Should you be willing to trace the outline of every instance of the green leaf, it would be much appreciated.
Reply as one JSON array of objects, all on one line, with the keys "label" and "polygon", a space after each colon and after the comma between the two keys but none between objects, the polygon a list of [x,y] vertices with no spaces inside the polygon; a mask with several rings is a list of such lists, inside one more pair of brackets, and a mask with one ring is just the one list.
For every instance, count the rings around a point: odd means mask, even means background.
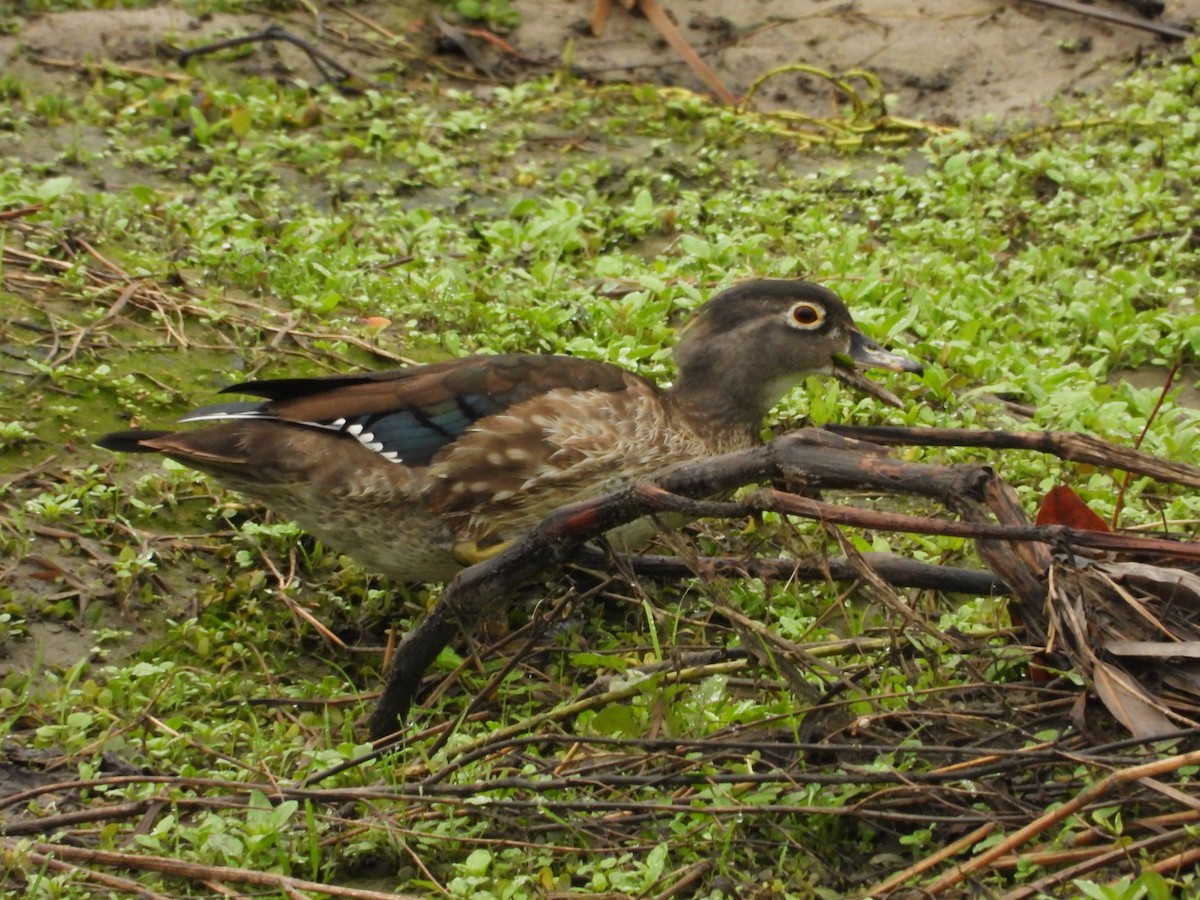
[{"label": "green leaf", "polygon": [[480,848],[473,851],[469,854],[463,865],[464,872],[469,876],[482,876],[486,874],[493,861],[493,854],[487,849]]},{"label": "green leaf", "polygon": [[591,728],[598,734],[610,736],[633,735],[639,732],[638,720],[630,706],[609,705],[597,713],[590,721]]},{"label": "green leaf", "polygon": [[42,202],[50,202],[60,197],[75,187],[75,179],[70,176],[57,176],[42,181],[35,190],[35,197]]},{"label": "green leaf", "polygon": [[669,846],[665,843],[660,843],[651,850],[645,861],[645,888],[648,889],[663,875],[669,854]]},{"label": "green leaf", "polygon": [[232,108],[229,115],[230,129],[237,138],[242,139],[249,135],[252,125],[252,113],[246,106]]},{"label": "green leaf", "polygon": [[697,259],[707,259],[711,257],[712,253],[712,248],[710,244],[702,239],[690,234],[685,234],[680,236],[679,241],[679,246],[684,253]]},{"label": "green leaf", "polygon": [[949,157],[945,162],[943,167],[946,174],[951,176],[960,175],[966,171],[972,155],[964,151],[955,154]]}]

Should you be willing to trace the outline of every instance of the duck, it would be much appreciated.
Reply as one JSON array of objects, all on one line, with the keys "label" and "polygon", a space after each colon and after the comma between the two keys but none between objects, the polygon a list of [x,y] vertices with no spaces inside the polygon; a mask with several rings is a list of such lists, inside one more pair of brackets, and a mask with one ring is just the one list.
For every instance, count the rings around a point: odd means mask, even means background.
[{"label": "duck", "polygon": [[[726,288],[700,306],[673,348],[678,375],[669,388],[606,361],[546,354],[477,355],[386,371],[249,381],[221,391],[256,398],[201,407],[178,420],[203,426],[184,430],[127,430],[104,435],[96,444],[111,451],[158,454],[204,473],[226,487],[255,500],[372,572],[406,583],[448,582],[461,569],[497,553],[565,503],[588,499],[673,464],[759,445],[765,417],[781,398],[811,375],[828,374],[895,404],[895,397],[860,373],[874,369],[922,375],[921,364],[880,347],[856,326],[843,299],[825,286],[794,279],[754,279]],[[619,545],[634,550],[652,538],[657,524],[648,520],[625,527]]]}]

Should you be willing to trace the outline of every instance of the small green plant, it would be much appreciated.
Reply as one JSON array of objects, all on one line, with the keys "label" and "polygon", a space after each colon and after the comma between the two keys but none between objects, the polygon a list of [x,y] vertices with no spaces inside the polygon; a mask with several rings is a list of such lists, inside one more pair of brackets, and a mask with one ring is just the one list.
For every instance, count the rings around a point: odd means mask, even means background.
[{"label": "small green plant", "polygon": [[20,422],[12,421],[8,422],[0,422],[0,451],[4,451],[24,442],[35,439],[36,435]]},{"label": "small green plant", "polygon": [[458,14],[466,19],[483,23],[494,30],[504,32],[514,29],[520,22],[520,15],[511,5],[508,0],[446,0]]},{"label": "small green plant", "polygon": [[1123,876],[1108,884],[1101,884],[1081,878],[1071,883],[1080,891],[1081,895],[1092,900],[1142,900],[1147,897],[1151,900],[1168,900],[1175,895],[1167,881],[1160,875],[1149,870],[1132,879]]}]

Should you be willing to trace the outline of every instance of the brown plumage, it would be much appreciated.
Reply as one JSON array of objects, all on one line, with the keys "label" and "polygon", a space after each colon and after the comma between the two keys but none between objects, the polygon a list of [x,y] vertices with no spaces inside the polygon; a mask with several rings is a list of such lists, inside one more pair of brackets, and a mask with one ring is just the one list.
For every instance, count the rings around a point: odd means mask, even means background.
[{"label": "brown plumage", "polygon": [[[768,408],[807,375],[827,371],[863,388],[871,385],[852,371],[856,367],[921,372],[919,365],[883,350],[857,330],[842,300],[825,288],[799,281],[758,280],[732,287],[703,305],[675,348],[680,373],[673,388],[665,390],[630,372],[601,362],[551,355],[478,356],[381,373],[251,382],[225,390],[265,398],[260,402],[222,404],[194,411],[182,421],[227,420],[192,432],[134,431],[109,434],[97,443],[114,451],[157,452],[211,475],[228,486],[258,500],[369,569],[406,581],[444,581],[465,564],[523,533],[556,506],[603,493],[621,483],[677,461],[753,446]],[[646,527],[624,532],[630,544],[646,538]]]}]

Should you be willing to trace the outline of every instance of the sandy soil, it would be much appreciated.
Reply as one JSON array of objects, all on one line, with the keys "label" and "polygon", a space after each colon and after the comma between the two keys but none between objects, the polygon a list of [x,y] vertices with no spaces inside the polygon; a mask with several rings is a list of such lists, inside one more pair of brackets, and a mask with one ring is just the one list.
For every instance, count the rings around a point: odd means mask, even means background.
[{"label": "sandy soil", "polygon": [[[880,76],[894,99],[889,108],[893,115],[954,124],[986,116],[1040,118],[1054,98],[1092,90],[1134,69],[1147,50],[1178,51],[1180,46],[1146,33],[1013,0],[850,0],[692,0],[663,3],[684,35],[735,94],[741,96],[758,76],[776,67],[801,62],[837,73],[863,67]],[[666,48],[653,24],[617,8],[600,39],[580,34],[592,0],[515,0],[525,19],[513,42],[530,57],[545,58],[560,55],[568,39],[574,39],[574,63],[597,78],[652,80],[703,90],[703,83]],[[821,82],[791,73],[772,78],[757,98],[760,109],[787,108],[818,114],[827,113],[829,92]],[[1200,17],[1200,0],[1169,0],[1160,22],[1179,24]],[[1125,7],[1103,0],[1097,8],[1118,11]]]},{"label": "sandy soil", "polygon": [[[756,79],[778,67],[798,62],[836,73],[865,68],[883,79],[892,115],[950,124],[986,118],[1040,119],[1056,98],[1091,91],[1136,69],[1148,53],[1180,54],[1182,45],[1133,28],[1048,9],[1018,0],[666,0],[662,3],[690,43],[736,95],[742,96]],[[26,21],[15,36],[0,36],[0,66],[17,74],[55,71],[37,58],[85,61],[112,60],[169,69],[171,64],[157,55],[163,41],[180,46],[201,37],[249,33],[272,23],[266,17],[220,15],[198,20],[172,5],[140,10],[101,10],[49,15]],[[519,52],[542,65],[493,68],[503,77],[559,65],[568,57],[576,70],[600,81],[631,80],[673,84],[704,92],[704,85],[665,43],[650,21],[625,10],[618,1],[602,37],[591,36],[586,24],[594,0],[512,0],[524,21],[507,39]],[[792,72],[770,77],[753,100],[760,109],[791,109],[822,116],[830,111],[830,92],[825,82]],[[322,48],[366,78],[396,61],[363,44],[315,37],[311,18],[293,16],[282,23],[292,31],[318,41]],[[354,11],[400,34],[413,34],[413,23],[443,8],[422,0],[353,6]],[[298,50],[274,44],[269,53],[279,72],[315,80],[317,75]],[[1200,18],[1200,0],[1166,0],[1166,11],[1155,22],[1179,26]],[[331,10],[324,17],[334,33],[360,26]],[[1100,0],[1095,9],[1131,13],[1114,0]],[[431,28],[425,30],[424,52],[432,52]],[[416,52],[422,52],[422,37],[413,36]]]}]

